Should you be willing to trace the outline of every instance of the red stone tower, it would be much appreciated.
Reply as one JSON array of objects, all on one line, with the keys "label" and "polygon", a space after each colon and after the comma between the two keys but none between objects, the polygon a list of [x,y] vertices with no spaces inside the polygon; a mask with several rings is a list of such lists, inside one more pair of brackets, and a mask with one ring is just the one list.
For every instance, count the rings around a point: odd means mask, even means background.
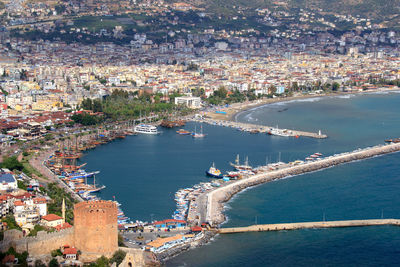
[{"label": "red stone tower", "polygon": [[101,200],[99,201],[91,201],[78,203],[74,207],[74,239],[75,247],[85,253],[90,253],[106,255],[110,255],[118,249],[118,236],[117,213],[117,206],[115,202]]}]

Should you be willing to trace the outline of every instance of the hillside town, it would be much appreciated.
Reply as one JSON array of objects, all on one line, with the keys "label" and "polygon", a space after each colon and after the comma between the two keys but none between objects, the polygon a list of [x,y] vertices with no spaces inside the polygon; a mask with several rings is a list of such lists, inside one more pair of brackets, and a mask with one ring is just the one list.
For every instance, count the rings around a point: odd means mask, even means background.
[{"label": "hillside town", "polygon": [[[321,161],[319,154],[307,161],[280,162],[263,170],[253,170],[246,164],[238,175],[228,178],[219,173],[220,182],[200,182],[191,187],[180,189],[174,195],[177,208],[171,218],[147,221],[130,221],[122,211],[119,202],[103,200],[92,193],[105,188],[87,184],[87,178],[93,178],[95,172],[85,172],[77,162],[82,152],[130,135],[137,135],[134,125],[145,122],[170,128],[184,125],[186,119],[216,125],[227,126],[251,133],[260,133],[260,128],[238,127],[225,111],[231,108],[236,111],[275,99],[286,99],[390,90],[400,90],[400,33],[388,19],[379,20],[356,15],[329,13],[313,8],[290,8],[285,1],[276,1],[268,8],[251,8],[233,7],[234,14],[213,14],[204,7],[185,2],[143,1],[23,1],[0,1],[0,265],[26,264],[30,266],[81,266],[92,263],[96,266],[159,266],[160,260],[208,241],[214,233],[207,237],[210,224],[205,220],[207,194],[237,179],[251,178],[257,173]],[[192,133],[181,129],[176,133],[205,137],[198,132]],[[320,131],[315,138],[323,138]],[[296,133],[290,137],[300,138]],[[218,121],[209,114],[218,116]]]}]

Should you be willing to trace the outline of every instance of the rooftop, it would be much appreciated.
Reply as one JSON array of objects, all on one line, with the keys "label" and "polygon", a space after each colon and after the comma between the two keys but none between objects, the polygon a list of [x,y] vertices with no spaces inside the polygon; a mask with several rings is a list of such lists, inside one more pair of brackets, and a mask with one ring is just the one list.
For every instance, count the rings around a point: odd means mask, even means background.
[{"label": "rooftop", "polygon": [[57,215],[53,214],[50,214],[43,216],[42,219],[48,221],[62,220],[63,218]]}]

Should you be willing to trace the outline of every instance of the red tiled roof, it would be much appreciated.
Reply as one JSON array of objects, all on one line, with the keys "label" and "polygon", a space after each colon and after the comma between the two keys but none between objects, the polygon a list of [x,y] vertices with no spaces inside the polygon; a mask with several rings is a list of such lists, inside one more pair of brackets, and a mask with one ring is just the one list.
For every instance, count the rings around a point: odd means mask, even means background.
[{"label": "red tiled roof", "polygon": [[15,201],[14,204],[14,206],[24,206],[25,204],[21,201]]},{"label": "red tiled roof", "polygon": [[47,221],[53,221],[63,219],[63,218],[57,215],[53,214],[49,214],[44,216],[41,218]]},{"label": "red tiled roof", "polygon": [[75,255],[77,254],[77,249],[75,248],[65,248],[63,254],[64,255],[76,254]]},{"label": "red tiled roof", "polygon": [[71,225],[67,222],[60,225],[58,225],[54,228],[58,231],[65,229],[70,228],[73,226]]}]

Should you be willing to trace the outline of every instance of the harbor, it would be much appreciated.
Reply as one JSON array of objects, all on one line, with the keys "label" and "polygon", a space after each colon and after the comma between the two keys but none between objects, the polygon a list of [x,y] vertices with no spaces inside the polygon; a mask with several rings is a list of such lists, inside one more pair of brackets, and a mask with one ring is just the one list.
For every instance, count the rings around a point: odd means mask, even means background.
[{"label": "harbor", "polygon": [[[137,134],[131,128],[130,124],[115,125],[110,129],[97,130],[95,134],[80,137],[77,135],[74,141],[61,142],[58,149],[52,151],[52,153],[46,155],[45,159],[42,163],[43,169],[47,174],[47,176],[53,177],[56,182],[70,194],[77,202],[96,200],[100,199],[96,194],[105,188],[105,186],[96,184],[96,175],[100,173],[99,171],[86,171],[83,167],[87,164],[85,163],[78,165],[78,159],[82,157],[82,152],[95,148],[100,145],[105,144],[117,139],[124,139],[129,135],[133,135]],[[133,223],[124,213],[121,208],[121,204],[116,201],[114,197],[118,207],[118,225],[137,224],[141,222]]]},{"label": "harbor", "polygon": [[207,209],[199,209],[198,219],[202,223],[206,223],[214,227],[216,227],[225,221],[225,217],[223,213],[224,207],[224,203],[231,199],[233,195],[249,187],[269,182],[286,177],[308,173],[331,167],[337,165],[370,158],[377,156],[400,151],[400,143],[392,143],[385,145],[380,145],[363,149],[358,149],[353,151],[330,156],[313,161],[301,162],[297,164],[282,164],[274,170],[270,170],[268,166],[265,168],[260,168],[260,172],[254,175],[251,175],[242,179],[230,182],[223,186],[219,187],[212,191],[206,194],[207,197],[198,198],[203,202],[196,205],[205,207]]},{"label": "harbor", "polygon": [[191,118],[193,121],[207,123],[211,125],[215,125],[234,128],[240,131],[248,132],[253,134],[260,133],[285,137],[293,137],[297,138],[302,137],[306,137],[320,139],[324,139],[328,137],[328,136],[320,131],[316,133],[296,130],[284,129],[279,129],[276,125],[276,127],[261,125],[247,123],[224,120],[211,119],[199,116]]},{"label": "harbor", "polygon": [[[139,227],[134,227],[135,223],[129,224],[129,219],[122,229],[137,247],[143,247],[159,236],[188,235],[192,227],[200,226],[204,235],[199,243],[203,244],[222,228],[221,223],[226,221],[225,203],[237,193],[252,186],[295,175],[308,173],[344,163],[398,151],[398,148],[388,152],[368,152],[369,150],[393,147],[389,142],[393,135],[378,138],[382,141],[387,141],[388,145],[381,145],[351,152],[338,154],[334,152],[337,148],[321,149],[317,146],[313,146],[299,154],[290,153],[292,144],[313,144],[319,141],[312,138],[306,138],[299,140],[292,138],[266,138],[262,135],[244,135],[237,131],[211,123],[199,124],[189,123],[184,131],[177,129],[164,129],[162,135],[143,134],[113,143],[112,147],[117,147],[115,152],[111,151],[111,146],[102,146],[91,159],[86,158],[88,173],[99,170],[101,177],[112,178],[108,181],[100,179],[107,187],[100,193],[101,198],[109,199],[116,195],[123,205],[127,215],[141,219],[144,223]],[[177,242],[176,245],[168,244],[156,251],[162,260],[165,253],[170,257],[192,247],[190,242]],[[168,228],[168,232],[152,225],[160,218],[168,220],[186,221],[188,226],[179,232],[172,228]],[[199,142],[185,136],[192,136],[194,131],[201,132],[201,124],[208,136]],[[234,144],[234,148],[217,155],[219,149],[228,145],[220,140],[229,134],[229,142]],[[206,177],[205,173],[214,162],[214,169],[221,168],[219,177]],[[124,197],[124,189],[129,188],[129,196],[139,196],[149,203],[142,211],[141,199]],[[168,152],[169,161],[162,162],[158,156],[161,147]],[[119,173],[120,164],[134,166],[133,170],[123,174]],[[133,153],[121,154],[128,145],[130,151],[141,151],[136,157],[132,158]],[[165,173],[170,163],[178,168],[170,175]],[[197,158],[189,156],[201,150],[206,145],[207,150]],[[164,195],[175,204],[173,209],[169,207]],[[342,161],[341,156],[356,155],[350,160]],[[110,172],[106,174],[102,165],[112,167]],[[143,157],[152,164],[141,166]],[[368,157],[359,157],[358,152],[368,153]],[[150,191],[143,186],[146,182],[152,185]],[[243,155],[240,161],[234,159],[237,153]],[[247,153],[255,149],[261,150],[258,154]],[[141,191],[150,193],[151,202]],[[244,150],[236,145],[243,141]],[[182,177],[180,182],[173,178],[178,175]],[[353,147],[363,145],[361,141],[355,143]],[[117,185],[113,185],[112,179],[118,179]],[[259,166],[267,156],[268,162]],[[266,149],[261,149],[261,144],[267,144]],[[153,170],[155,161],[157,168],[160,172]],[[131,208],[129,201],[137,202]],[[104,158],[97,165],[93,163],[104,157]],[[283,142],[289,143],[288,148],[284,147]],[[330,159],[333,161],[326,164],[325,159]],[[224,192],[224,198],[220,198],[220,192]],[[137,239],[143,233],[145,239]],[[330,137],[324,144],[332,141]],[[129,217],[119,214],[120,218]],[[215,213],[210,211],[219,208]],[[343,147],[336,151],[344,151]],[[99,133],[108,136],[106,132]],[[317,164],[324,165],[315,168]],[[142,143],[148,144],[144,148]],[[285,174],[278,175],[278,171]],[[259,177],[264,175],[273,177]],[[167,215],[161,212],[166,210]],[[96,136],[95,142],[99,142]],[[269,153],[274,149],[275,153]],[[247,156],[251,159],[249,163]],[[163,150],[161,155],[165,155]],[[161,187],[156,184],[161,183]]]}]

